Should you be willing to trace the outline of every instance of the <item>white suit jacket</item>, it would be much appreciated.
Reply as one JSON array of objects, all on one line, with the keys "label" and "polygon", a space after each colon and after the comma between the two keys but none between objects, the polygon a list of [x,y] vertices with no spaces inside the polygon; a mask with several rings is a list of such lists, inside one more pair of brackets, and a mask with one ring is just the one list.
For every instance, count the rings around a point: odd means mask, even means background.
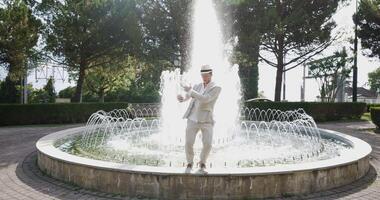
[{"label": "white suit jacket", "polygon": [[197,114],[196,112],[196,117],[198,122],[205,123],[213,123],[215,122],[213,118],[213,111],[215,103],[221,91],[221,87],[216,85],[214,82],[210,82],[206,87],[203,92],[204,93],[200,93],[202,86],[203,83],[198,84],[194,85],[192,89],[189,92],[189,96],[188,96],[184,99],[187,100],[191,98],[191,101],[183,117],[184,118],[188,118],[194,106],[195,102],[195,101],[199,101],[199,109]]}]

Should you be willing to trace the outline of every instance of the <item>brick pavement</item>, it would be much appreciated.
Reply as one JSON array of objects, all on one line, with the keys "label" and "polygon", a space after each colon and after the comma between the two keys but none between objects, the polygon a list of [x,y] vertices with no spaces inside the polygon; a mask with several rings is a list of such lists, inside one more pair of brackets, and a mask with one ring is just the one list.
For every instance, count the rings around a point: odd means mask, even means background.
[{"label": "brick pavement", "polygon": [[[88,199],[130,199],[125,197],[88,190],[69,184],[58,181],[43,174],[36,165],[36,153],[35,142],[44,135],[64,129],[80,126],[81,125],[75,125],[21,126],[17,127],[0,127],[0,200],[15,199],[34,199],[38,200],[47,199],[73,199],[77,200]],[[362,121],[360,122],[350,122],[326,123],[318,124],[319,127],[339,131],[362,139],[371,144],[373,151],[371,155],[371,169],[367,175],[354,183],[327,191],[312,194],[305,196],[290,197],[285,199],[358,199],[373,200],[380,199],[380,134],[374,134],[364,128],[374,126],[369,123]]]}]

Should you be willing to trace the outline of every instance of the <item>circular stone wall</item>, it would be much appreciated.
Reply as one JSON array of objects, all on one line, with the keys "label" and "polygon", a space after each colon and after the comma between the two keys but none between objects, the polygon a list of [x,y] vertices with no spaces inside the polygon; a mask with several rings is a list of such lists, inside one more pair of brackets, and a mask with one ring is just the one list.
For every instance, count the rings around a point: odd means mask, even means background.
[{"label": "circular stone wall", "polygon": [[369,144],[357,138],[330,130],[320,129],[321,136],[337,139],[350,145],[353,149],[352,154],[340,156],[332,159],[296,164],[263,167],[241,168],[210,168],[207,175],[193,174],[187,174],[183,168],[135,166],[89,159],[66,153],[54,147],[55,142],[61,139],[75,136],[81,134],[84,127],[80,127],[52,133],[40,139],[36,144],[38,151],[38,166],[45,173],[57,179],[87,188],[105,192],[125,195],[131,197],[144,197],[164,199],[231,199],[277,197],[304,194],[326,190],[348,184],[364,176],[369,171],[369,155],[372,150]]}]

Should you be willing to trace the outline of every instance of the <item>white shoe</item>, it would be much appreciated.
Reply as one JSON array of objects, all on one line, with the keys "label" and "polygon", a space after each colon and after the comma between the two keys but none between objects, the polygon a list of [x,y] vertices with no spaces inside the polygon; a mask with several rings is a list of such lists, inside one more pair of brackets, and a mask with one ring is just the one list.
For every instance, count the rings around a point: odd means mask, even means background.
[{"label": "white shoe", "polygon": [[200,169],[196,172],[199,174],[205,175],[209,173],[204,169]]},{"label": "white shoe", "polygon": [[200,169],[198,171],[199,174],[204,174],[204,175],[209,173],[206,171],[206,165],[202,163],[200,165]]},{"label": "white shoe", "polygon": [[187,163],[187,166],[185,170],[185,173],[191,173],[193,165],[194,164],[189,163],[188,165]]}]

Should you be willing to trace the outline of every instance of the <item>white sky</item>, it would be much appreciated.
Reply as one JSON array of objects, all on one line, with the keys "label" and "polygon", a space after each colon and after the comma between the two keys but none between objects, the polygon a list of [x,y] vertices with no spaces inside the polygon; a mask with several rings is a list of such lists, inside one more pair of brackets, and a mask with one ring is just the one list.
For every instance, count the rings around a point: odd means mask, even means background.
[{"label": "white sky", "polygon": [[[345,36],[335,45],[327,50],[320,56],[324,56],[328,55],[342,46],[353,47],[348,45],[347,38],[353,37],[354,33],[352,16],[355,11],[355,0],[349,0],[352,2],[347,6],[343,7],[335,14],[334,19],[337,24],[337,27],[335,31],[345,32]],[[263,91],[266,98],[272,99],[274,98],[275,78],[276,69],[263,63],[259,63],[259,91]],[[302,84],[302,66],[300,66],[287,72],[286,77],[286,82],[287,86],[286,93],[286,99],[289,101],[300,101],[300,88]],[[361,52],[360,41],[359,42],[358,67],[358,86],[365,86],[368,77],[367,74],[380,66],[380,62],[378,59],[365,57]],[[315,101],[316,97],[319,93],[317,83],[312,79],[306,79],[306,101]],[[46,80],[40,80],[36,81],[36,76],[33,70],[28,77],[28,83],[32,83],[34,87],[39,88],[43,87],[46,83]],[[55,83],[56,91],[59,91],[69,86],[74,86],[76,83],[67,81],[68,76],[65,72],[66,81],[56,80]],[[6,71],[0,67],[0,79],[4,79],[6,75]],[[60,77],[57,72],[55,74],[58,79]]]}]

